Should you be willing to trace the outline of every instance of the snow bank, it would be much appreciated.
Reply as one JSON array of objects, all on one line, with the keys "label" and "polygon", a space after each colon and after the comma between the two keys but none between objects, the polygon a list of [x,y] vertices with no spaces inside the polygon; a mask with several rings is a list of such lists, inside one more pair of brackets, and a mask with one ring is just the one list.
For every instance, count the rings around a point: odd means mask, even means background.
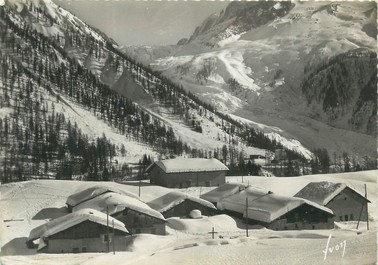
[{"label": "snow bank", "polygon": [[183,232],[187,233],[198,234],[202,233],[206,234],[209,232],[211,232],[213,227],[216,232],[238,232],[244,230],[239,228],[235,220],[227,215],[223,214],[221,215],[217,215],[209,217],[204,216],[200,219],[193,219],[187,218],[187,219],[175,217],[169,218],[167,219],[168,223],[168,227]]},{"label": "snow bank", "polygon": [[147,168],[146,172],[155,164],[160,167],[163,171],[167,173],[184,172],[211,171],[226,171],[229,169],[225,165],[218,160],[214,158],[210,159],[200,158],[174,158],[176,159],[171,159],[159,161],[156,162]]},{"label": "snow bank", "polygon": [[99,185],[98,185],[83,190],[79,192],[73,194],[68,197],[67,200],[66,204],[72,207],[73,207],[85,201],[87,201],[96,197],[102,194],[109,192],[117,193],[129,196],[135,198],[139,198],[135,194],[120,189],[114,188],[110,188],[105,186]]},{"label": "snow bank", "polygon": [[227,183],[219,187],[200,196],[201,198],[211,202],[213,203],[217,203],[221,200],[225,198],[235,194],[238,193],[246,188],[246,186],[242,184],[233,184]]},{"label": "snow bank", "polygon": [[197,198],[181,192],[174,191],[166,194],[147,203],[150,207],[161,213],[165,212],[187,200],[189,200],[200,204],[204,206],[212,209],[216,209],[216,207],[211,203],[210,202],[203,199]]},{"label": "snow bank", "polygon": [[141,201],[135,198],[115,193],[109,192],[100,195],[92,199],[82,203],[74,207],[73,210],[75,212],[80,210],[84,208],[88,208],[95,209],[104,213],[108,211],[109,215],[114,215],[112,214],[118,213],[126,209],[130,209],[137,212],[148,215],[155,218],[160,219],[166,221],[162,214],[157,211],[152,209],[148,205]]}]

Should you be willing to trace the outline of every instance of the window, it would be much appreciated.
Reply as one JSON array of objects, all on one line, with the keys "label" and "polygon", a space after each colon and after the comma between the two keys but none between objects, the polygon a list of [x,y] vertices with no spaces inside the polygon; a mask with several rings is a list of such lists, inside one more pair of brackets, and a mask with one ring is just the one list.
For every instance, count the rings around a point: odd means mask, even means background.
[{"label": "window", "polygon": [[295,224],[295,228],[298,229],[298,224]]},{"label": "window", "polygon": [[73,253],[79,253],[79,248],[73,248]]},{"label": "window", "polygon": [[339,220],[342,221],[343,221],[343,217],[341,216],[339,216]]},{"label": "window", "polygon": [[206,187],[210,187],[211,185],[210,181],[206,181],[205,184]]},{"label": "window", "polygon": [[188,188],[192,186],[191,181],[187,181],[186,184]]},{"label": "window", "polygon": [[345,215],[345,221],[348,221],[348,215]]},{"label": "window", "polygon": [[105,235],[102,235],[102,241],[103,243],[107,243],[108,241],[111,242],[112,240],[110,239],[112,238],[107,235],[107,234],[103,234]]},{"label": "window", "polygon": [[350,214],[350,220],[354,220],[353,215],[354,214]]},{"label": "window", "polygon": [[312,229],[315,229],[315,225],[314,226],[313,224]]}]

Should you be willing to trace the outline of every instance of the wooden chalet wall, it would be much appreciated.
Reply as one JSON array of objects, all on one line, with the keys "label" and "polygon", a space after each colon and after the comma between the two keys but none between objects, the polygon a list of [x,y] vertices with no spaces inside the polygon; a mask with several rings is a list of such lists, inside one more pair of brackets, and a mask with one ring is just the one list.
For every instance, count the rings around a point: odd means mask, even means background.
[{"label": "wooden chalet wall", "polygon": [[203,186],[206,187],[213,186],[217,186],[225,184],[225,179],[226,171],[215,171],[193,172],[184,172],[166,173],[159,167],[155,165],[150,171],[150,184],[158,185],[170,188],[182,188]]},{"label": "wooden chalet wall", "polygon": [[361,215],[361,221],[367,221],[366,207],[367,203],[364,197],[363,197],[347,187],[329,202],[326,206],[332,210],[335,215],[335,220],[340,221],[357,221],[359,217],[362,207],[363,207]]},{"label": "wooden chalet wall", "polygon": [[[108,232],[107,227],[90,221],[86,221],[71,227],[51,236],[46,239],[48,245],[40,251],[42,252],[49,253],[67,253],[90,252],[107,252],[107,242],[105,238]],[[115,240],[115,251],[125,251],[131,242],[131,237],[127,234],[117,230],[116,229],[113,236],[111,222],[109,224],[109,235],[111,240]],[[110,245],[110,250],[112,251],[113,244],[111,241]]]},{"label": "wooden chalet wall", "polygon": [[147,233],[149,234],[166,235],[165,225],[165,221],[145,214],[134,211],[130,209],[126,209],[119,213],[113,215],[111,216],[125,224],[125,226],[131,234]]},{"label": "wooden chalet wall", "polygon": [[303,204],[282,216],[266,226],[273,230],[297,230],[327,229],[334,229],[334,220],[333,216],[329,213],[307,204]]},{"label": "wooden chalet wall", "polygon": [[[329,229],[334,229],[334,218],[331,214],[309,205],[301,205],[277,219],[272,221],[271,223],[267,223],[251,219],[247,220],[250,225],[260,225],[273,230],[298,230]],[[243,214],[233,211],[225,210],[221,212],[238,218],[244,220]]]}]

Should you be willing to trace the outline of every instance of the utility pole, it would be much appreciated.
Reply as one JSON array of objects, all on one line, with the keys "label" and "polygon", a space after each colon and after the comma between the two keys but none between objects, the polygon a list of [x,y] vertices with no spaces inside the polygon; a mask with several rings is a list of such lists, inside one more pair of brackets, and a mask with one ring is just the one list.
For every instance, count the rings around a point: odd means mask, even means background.
[{"label": "utility pole", "polygon": [[139,180],[139,189],[138,194],[140,198],[141,190],[141,180]]},{"label": "utility pole", "polygon": [[[366,205],[366,209],[367,225],[367,230],[369,230],[369,225],[368,210],[367,192],[366,184],[364,184],[365,190]],[[364,209],[364,204],[362,204],[360,212],[358,221],[357,225],[357,229],[358,231],[360,220],[362,215],[363,207]]]},{"label": "utility pole", "polygon": [[368,209],[368,205],[367,190],[367,186],[368,185],[364,184],[365,190],[366,205],[366,209],[367,225],[367,230],[369,230],[369,222]]},{"label": "utility pole", "polygon": [[248,193],[245,194],[247,194],[246,201],[246,208],[245,212],[246,216],[245,219],[246,217],[245,223],[246,221],[246,237],[249,237],[248,224]]},{"label": "utility pole", "polygon": [[109,234],[109,218],[108,205],[107,208],[107,251],[108,253],[110,249],[109,242],[110,239]]},{"label": "utility pole", "polygon": [[112,230],[113,234],[112,238],[113,246],[113,255],[115,255],[115,240],[114,225],[114,217],[112,220],[112,224],[113,232]]}]

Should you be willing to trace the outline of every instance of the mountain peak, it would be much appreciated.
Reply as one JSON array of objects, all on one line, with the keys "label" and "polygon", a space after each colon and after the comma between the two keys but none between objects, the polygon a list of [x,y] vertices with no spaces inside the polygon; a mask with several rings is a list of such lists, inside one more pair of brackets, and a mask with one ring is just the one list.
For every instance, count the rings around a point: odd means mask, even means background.
[{"label": "mountain peak", "polygon": [[189,41],[199,40],[200,42],[213,45],[217,42],[231,36],[228,35],[232,34],[236,35],[254,28],[259,27],[279,17],[285,16],[295,5],[289,1],[279,2],[268,1],[267,2],[241,1],[239,2],[232,2],[226,7],[225,11],[222,10],[219,15],[217,14],[213,14],[206,18],[202,24],[193,33]]}]

